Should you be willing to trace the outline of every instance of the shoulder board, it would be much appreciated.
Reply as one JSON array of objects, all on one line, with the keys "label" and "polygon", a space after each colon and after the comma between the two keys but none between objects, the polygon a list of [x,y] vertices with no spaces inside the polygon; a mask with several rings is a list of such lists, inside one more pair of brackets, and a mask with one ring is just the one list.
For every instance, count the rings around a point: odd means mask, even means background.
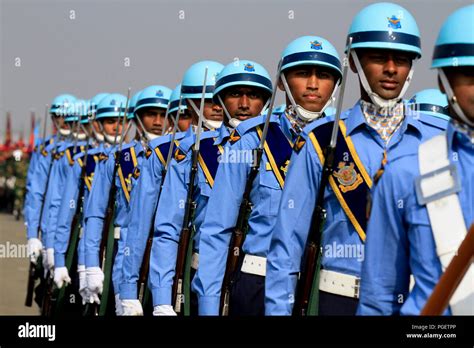
[{"label": "shoulder board", "polygon": [[[242,136],[246,133],[265,122],[266,116],[260,115],[253,118],[244,121],[239,124],[236,128],[236,131],[237,129],[239,135]],[[272,115],[270,122],[278,122],[278,117]]]},{"label": "shoulder board", "polygon": [[183,138],[180,142],[179,148],[181,149],[183,153],[187,153],[191,148],[194,145],[196,137],[194,133]]},{"label": "shoulder board", "polygon": [[431,115],[423,113],[419,113],[419,121],[430,126],[441,129],[442,130],[446,130],[448,125],[448,121],[444,119]]}]

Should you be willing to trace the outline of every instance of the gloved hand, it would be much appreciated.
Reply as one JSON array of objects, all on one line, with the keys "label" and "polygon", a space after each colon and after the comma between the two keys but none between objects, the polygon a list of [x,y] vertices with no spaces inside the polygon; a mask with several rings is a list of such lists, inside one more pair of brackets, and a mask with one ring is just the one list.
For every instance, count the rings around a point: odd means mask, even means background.
[{"label": "gloved hand", "polygon": [[42,251],[43,247],[41,241],[37,238],[29,238],[27,244],[28,256],[30,257],[30,261],[36,265],[37,263],[38,258],[40,255]]},{"label": "gloved hand", "polygon": [[90,267],[86,269],[86,277],[87,287],[90,295],[89,302],[94,303],[100,304],[99,295],[103,292],[103,287],[104,275],[100,267]]},{"label": "gloved hand", "polygon": [[122,300],[123,315],[126,316],[143,316],[143,309],[141,304],[139,300],[133,299],[129,299],[127,300]]},{"label": "gloved hand", "polygon": [[89,292],[87,287],[86,274],[86,270],[85,265],[78,265],[78,269],[77,269],[79,277],[79,294],[81,295],[82,299],[82,304],[84,305],[89,302]]},{"label": "gloved hand", "polygon": [[156,316],[177,316],[171,305],[156,305],[158,306],[154,306],[153,315]]},{"label": "gloved hand", "polygon": [[71,283],[71,279],[68,273],[68,271],[66,267],[59,267],[54,269],[54,281],[56,285],[60,290],[64,284],[69,284]]},{"label": "gloved hand", "polygon": [[122,316],[123,314],[123,309],[119,294],[116,294],[115,297],[115,312],[117,316]]}]

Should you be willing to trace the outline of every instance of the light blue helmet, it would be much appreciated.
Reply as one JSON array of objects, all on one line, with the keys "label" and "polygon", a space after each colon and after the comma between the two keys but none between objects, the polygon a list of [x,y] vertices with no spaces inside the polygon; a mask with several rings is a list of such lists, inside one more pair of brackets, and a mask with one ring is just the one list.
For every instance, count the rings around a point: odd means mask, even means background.
[{"label": "light blue helmet", "polygon": [[417,57],[421,57],[420,33],[416,22],[413,16],[404,8],[397,4],[384,2],[372,4],[361,10],[354,18],[350,27],[346,45],[349,41],[349,37],[352,37],[352,49],[362,48],[388,49],[405,51],[414,53]]},{"label": "light blue helmet", "polygon": [[448,101],[446,95],[442,93],[439,89],[426,89],[416,93],[409,101],[411,110],[417,111],[447,120],[450,120],[449,114],[447,109]]},{"label": "light blue helmet", "polygon": [[431,68],[439,68],[461,66],[474,66],[474,5],[468,5],[457,10],[448,17],[443,24],[439,33],[435,46],[432,61]]},{"label": "light blue helmet", "polygon": [[342,75],[341,64],[338,53],[332,44],[326,39],[316,36],[303,36],[292,41],[284,50],[281,56],[282,60],[281,72],[289,68],[300,65],[313,65],[324,66],[333,69],[339,79]]},{"label": "light blue helmet", "polygon": [[208,99],[212,99],[216,80],[216,76],[220,73],[224,66],[218,62],[212,61],[201,61],[194,64],[186,71],[182,80],[181,93],[183,99],[200,99],[202,95],[202,90],[203,86],[205,69],[208,68],[206,83],[205,98]]},{"label": "light blue helmet", "polygon": [[139,97],[142,90],[137,92],[130,98],[128,109],[127,119],[133,119],[135,116],[135,109],[136,103]]},{"label": "light blue helmet", "polygon": [[[179,84],[172,92],[170,98],[169,111],[170,115],[178,111],[179,104],[181,93],[181,84]],[[187,108],[186,102],[184,98],[181,101],[180,111],[181,110],[186,110]]]},{"label": "light blue helmet", "polygon": [[135,107],[135,114],[140,110],[147,107],[151,107],[162,108],[167,109],[172,90],[167,87],[159,85],[154,85],[145,88],[141,92],[136,102]]},{"label": "light blue helmet", "polygon": [[113,93],[115,94],[110,94],[103,98],[99,103],[97,107],[96,115],[96,119],[111,117],[123,117],[125,114],[125,110],[127,101],[127,97],[121,94]]},{"label": "light blue helmet", "polygon": [[65,119],[65,122],[77,122],[80,117],[81,123],[81,124],[85,124],[89,122],[90,108],[90,101],[77,99],[76,101],[72,103],[70,107],[68,109],[68,114]]},{"label": "light blue helmet", "polygon": [[73,102],[76,101],[76,97],[70,94],[62,94],[56,97],[55,97],[50,107],[50,113],[56,114],[56,116],[66,116],[68,112],[69,111],[67,111]]},{"label": "light blue helmet", "polygon": [[213,97],[215,103],[219,103],[217,96],[225,89],[232,86],[250,86],[257,87],[266,92],[267,98],[272,94],[272,83],[269,75],[266,69],[261,65],[255,62],[248,60],[239,60],[225,66],[217,76]]}]

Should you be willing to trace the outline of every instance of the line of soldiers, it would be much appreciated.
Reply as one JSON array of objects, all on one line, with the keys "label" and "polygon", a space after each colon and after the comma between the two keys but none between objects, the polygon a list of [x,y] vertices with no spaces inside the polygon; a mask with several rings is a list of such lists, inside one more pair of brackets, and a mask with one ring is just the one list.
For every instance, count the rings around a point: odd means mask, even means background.
[{"label": "line of soldiers", "polygon": [[[162,85],[152,85],[130,96],[102,93],[85,102],[67,94],[55,98],[48,112],[60,133],[44,139],[32,158],[28,176],[25,216],[31,261],[27,305],[31,305],[36,278],[41,279],[35,293],[43,315],[290,315],[419,314],[441,275],[456,252],[474,218],[474,4],[457,10],[443,23],[434,50],[432,67],[438,71],[440,89],[422,90],[409,101],[403,99],[413,76],[415,62],[422,56],[417,22],[405,8],[393,3],[375,3],[361,10],[354,18],[347,37],[346,56],[342,63],[334,46],[321,36],[302,36],[291,42],[282,53],[274,82],[263,66],[251,60],[237,60],[225,66],[209,59],[191,65],[174,91]],[[472,265],[444,313],[449,314],[474,313]],[[349,110],[341,111],[348,70],[358,75],[361,97]],[[285,93],[286,105],[274,105],[277,88]],[[132,124],[136,130],[132,141],[128,141]]]}]

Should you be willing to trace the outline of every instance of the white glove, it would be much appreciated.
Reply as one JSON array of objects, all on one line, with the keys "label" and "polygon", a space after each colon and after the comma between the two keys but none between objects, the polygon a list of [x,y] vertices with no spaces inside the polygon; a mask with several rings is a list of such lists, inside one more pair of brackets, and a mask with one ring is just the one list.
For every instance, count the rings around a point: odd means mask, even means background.
[{"label": "white glove", "polygon": [[86,269],[86,277],[87,285],[90,296],[89,302],[91,303],[96,302],[94,303],[100,304],[100,300],[98,295],[102,294],[103,288],[104,275],[101,267],[90,267]]},{"label": "white glove", "polygon": [[123,316],[143,316],[143,309],[141,304],[139,300],[132,300],[128,299],[130,300],[123,300],[121,301],[123,310]]},{"label": "white glove", "polygon": [[116,294],[115,297],[115,310],[116,316],[122,316],[123,314],[123,309],[119,294]]},{"label": "white glove", "polygon": [[78,265],[78,269],[77,270],[79,277],[79,292],[82,298],[82,304],[85,305],[88,301],[89,303],[89,292],[87,287],[86,274],[86,270],[85,265]]},{"label": "white glove", "polygon": [[64,284],[69,284],[71,283],[71,279],[68,273],[68,271],[66,267],[59,267],[54,269],[54,281],[57,287],[60,289],[62,288]]},{"label": "white glove", "polygon": [[[45,268],[50,271],[52,271],[54,267],[54,250],[53,248],[49,248],[47,249],[46,250],[46,266]],[[45,266],[45,264],[43,261],[43,266]]]},{"label": "white glove", "polygon": [[28,256],[30,257],[30,261],[36,265],[39,256],[42,251],[43,247],[41,241],[37,238],[29,238],[27,244]]},{"label": "white glove", "polygon": [[156,316],[177,316],[171,305],[156,305],[158,306],[154,306],[153,315]]}]

